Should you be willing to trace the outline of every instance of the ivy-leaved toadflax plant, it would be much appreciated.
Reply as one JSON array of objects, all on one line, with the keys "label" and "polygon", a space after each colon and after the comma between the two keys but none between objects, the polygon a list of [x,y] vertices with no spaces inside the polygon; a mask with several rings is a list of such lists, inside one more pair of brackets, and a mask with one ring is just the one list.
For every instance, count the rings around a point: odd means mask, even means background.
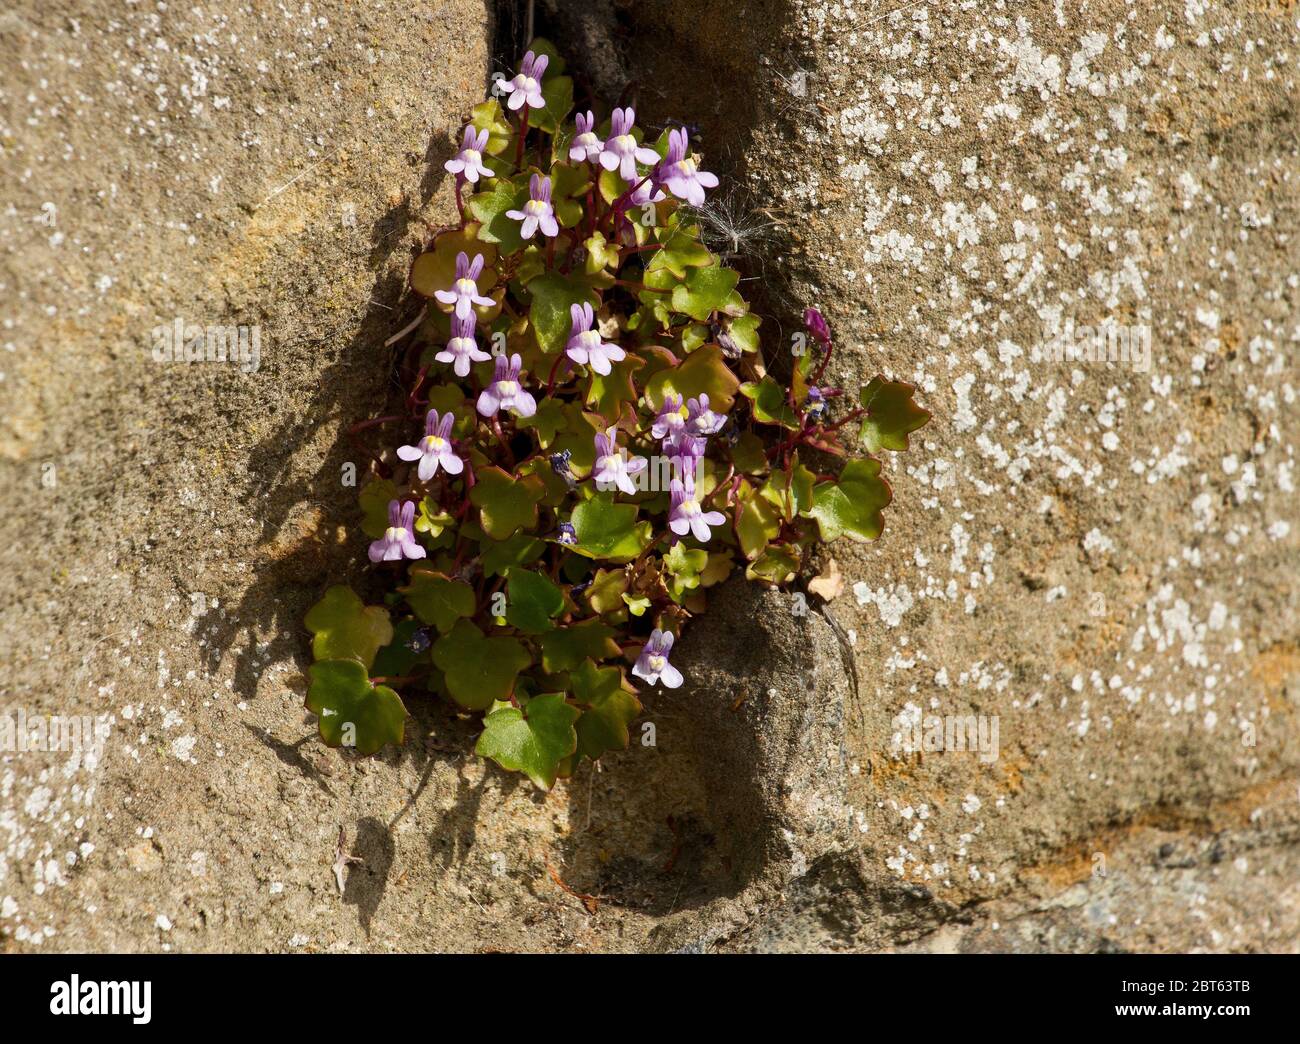
[{"label": "ivy-leaved toadflax plant", "polygon": [[498,94],[475,108],[447,170],[455,177],[461,223],[436,235],[411,267],[411,289],[426,300],[428,315],[406,351],[404,411],[362,426],[388,436],[359,495],[363,516],[356,546],[389,589],[381,605],[367,605],[347,586],[332,586],[306,616],[314,653],[307,700],[325,742],[369,753],[403,739],[406,699],[443,698],[483,719],[476,751],[547,789],[581,762],[627,746],[630,726],[653,688],[691,683],[671,661],[675,637],[707,605],[708,589],[741,568],[751,581],[784,586],[803,579],[818,541],[877,539],[891,495],[878,453],[899,450],[930,415],[914,403],[912,386],[876,377],[848,404],[842,389],[822,383],[834,347],[826,319],[811,307],[794,342],[788,382],[766,372],[759,320],[737,290],[740,275],[705,248],[695,211],[719,180],[703,168],[684,129],[670,128],[650,143],[631,108],[570,116],[574,86],[553,46],[537,40],[514,79],[499,81]]}]

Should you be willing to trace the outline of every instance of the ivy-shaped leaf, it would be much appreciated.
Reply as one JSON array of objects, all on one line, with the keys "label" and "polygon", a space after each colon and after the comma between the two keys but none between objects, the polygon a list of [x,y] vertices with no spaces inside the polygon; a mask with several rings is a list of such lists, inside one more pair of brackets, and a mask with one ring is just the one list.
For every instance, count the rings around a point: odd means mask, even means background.
[{"label": "ivy-shaped leaf", "polygon": [[876,458],[868,458],[848,462],[835,482],[820,483],[814,488],[812,509],[809,513],[818,523],[822,539],[829,542],[845,534],[858,543],[877,539],[883,528],[882,509],[889,504],[892,494],[888,484],[880,478],[881,464]]},{"label": "ivy-shaped leaf", "polygon": [[617,644],[612,641],[615,630],[597,619],[590,619],[582,622],[546,632],[540,638],[543,671],[550,674],[571,670],[585,659],[589,658],[598,662],[618,656],[620,652]]},{"label": "ivy-shaped leaf", "polygon": [[672,306],[675,311],[682,312],[699,321],[707,321],[715,311],[723,309],[739,281],[739,272],[719,265],[704,268],[691,268],[687,273],[685,282],[674,289],[672,296]]},{"label": "ivy-shaped leaf", "polygon": [[507,578],[507,597],[506,620],[510,625],[527,634],[539,634],[554,627],[553,618],[560,614],[565,605],[563,592],[556,584],[543,574],[519,568],[511,568]]},{"label": "ivy-shaped leaf", "polygon": [[460,705],[472,710],[486,710],[495,701],[508,700],[514,691],[518,674],[532,662],[532,657],[516,638],[501,636],[487,637],[469,620],[459,620],[449,633],[441,637],[433,646],[432,658],[435,665],[443,672],[448,692]]},{"label": "ivy-shaped leaf", "polygon": [[318,730],[323,741],[331,747],[348,746],[363,754],[372,754],[389,742],[400,744],[403,739],[406,710],[397,693],[385,686],[372,686],[365,667],[355,659],[317,661],[309,669],[310,683],[306,699],[306,708],[319,717]]},{"label": "ivy-shaped leaf", "polygon": [[641,713],[642,707],[618,666],[599,668],[590,660],[585,660],[570,676],[575,701],[583,708],[575,726],[577,737],[577,753],[596,761],[606,751],[628,748],[629,740],[628,725]]},{"label": "ivy-shaped leaf", "polygon": [[512,566],[523,565],[533,562],[545,551],[546,545],[544,541],[528,533],[519,532],[503,541],[484,539],[480,544],[480,559],[485,575],[505,575]]},{"label": "ivy-shaped leaf", "polygon": [[496,244],[503,253],[514,253],[524,248],[520,234],[522,223],[507,216],[507,211],[520,209],[530,196],[526,177],[513,180],[498,176],[493,182],[491,188],[470,197],[467,203],[467,210],[480,224],[477,237],[484,242]]},{"label": "ivy-shaped leaf", "polygon": [[646,383],[646,397],[656,412],[661,406],[665,395],[671,393],[681,395],[684,400],[707,392],[710,398],[710,408],[717,412],[728,412],[732,405],[740,382],[727,364],[718,345],[706,345],[691,353],[680,365],[658,372]]},{"label": "ivy-shaped leaf", "polygon": [[780,531],[780,518],[777,508],[747,483],[742,483],[738,496],[742,506],[736,527],[736,531],[742,551],[748,559],[754,559]]},{"label": "ivy-shaped leaf", "polygon": [[420,620],[406,619],[395,625],[392,641],[379,650],[370,669],[375,677],[395,678],[407,675],[417,662],[427,661],[428,638],[424,636]]},{"label": "ivy-shaped leaf", "polygon": [[555,781],[560,762],[576,751],[577,739],[574,724],[580,713],[578,709],[566,703],[564,693],[551,693],[533,697],[523,709],[501,702],[496,703],[484,719],[484,730],[475,747],[476,754],[490,758],[507,770],[524,772],[541,790],[549,790]]},{"label": "ivy-shaped leaf", "polygon": [[555,271],[549,271],[529,281],[526,288],[532,300],[529,316],[538,346],[547,354],[554,354],[562,350],[566,344],[571,330],[571,316],[570,309],[573,304],[591,303],[595,307],[599,303],[589,283],[581,280],[569,278]]},{"label": "ivy-shaped leaf", "polygon": [[368,669],[373,662],[377,651],[393,639],[393,629],[387,608],[377,606],[367,607],[347,585],[336,585],[329,588],[321,599],[308,612],[305,618],[306,627],[313,633],[313,655],[316,660],[354,659]]},{"label": "ivy-shaped leaf", "polygon": [[800,427],[799,419],[793,408],[789,406],[784,391],[771,376],[764,376],[760,382],[752,382],[741,385],[739,392],[751,400],[753,417],[759,422],[780,425],[795,431]]},{"label": "ivy-shaped leaf", "polygon": [[571,520],[576,534],[577,543],[573,549],[585,557],[606,559],[616,562],[629,560],[636,557],[650,542],[650,522],[636,522],[638,510],[635,504],[615,503],[613,493],[603,492],[580,504],[574,509]]},{"label": "ivy-shaped leaf", "polygon": [[[502,153],[513,137],[513,129],[510,124],[504,117],[500,103],[496,98],[490,98],[472,109],[472,124],[477,131],[488,130],[489,136],[486,151],[489,155],[496,156]],[[499,174],[498,165],[488,165]]]},{"label": "ivy-shaped leaf", "polygon": [[440,633],[449,631],[459,619],[473,616],[476,610],[476,601],[474,589],[462,581],[452,579],[429,567],[415,566],[410,573],[408,586],[398,589],[423,623],[434,625]]},{"label": "ivy-shaped leaf", "polygon": [[534,476],[517,479],[499,467],[491,467],[478,471],[478,480],[470,493],[470,502],[480,510],[481,523],[485,532],[495,539],[502,540],[521,529],[533,529],[537,523],[537,504],[545,494],[545,486]]},{"label": "ivy-shaped leaf", "polygon": [[866,414],[861,423],[859,436],[868,453],[877,453],[881,448],[900,452],[908,448],[908,434],[922,427],[930,418],[931,414],[913,402],[914,386],[903,382],[891,382],[877,375],[860,392],[859,401]]}]

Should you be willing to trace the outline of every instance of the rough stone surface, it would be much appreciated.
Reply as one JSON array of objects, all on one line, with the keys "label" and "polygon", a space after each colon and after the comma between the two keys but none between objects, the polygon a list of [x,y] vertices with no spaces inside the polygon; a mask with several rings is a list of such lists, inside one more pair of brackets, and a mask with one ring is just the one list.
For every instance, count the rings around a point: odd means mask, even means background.
[{"label": "rough stone surface", "polygon": [[[645,701],[656,736],[545,795],[466,755],[474,728],[440,708],[415,707],[407,747],[364,762],[320,747],[301,704],[302,613],[329,579],[358,574],[342,465],[365,460],[342,432],[387,399],[385,337],[409,318],[400,291],[413,244],[455,211],[441,171],[454,127],[488,80],[491,17],[481,4],[313,4],[310,10],[167,10],[89,2],[75,18],[27,2],[0,17],[7,66],[0,97],[0,277],[8,306],[0,344],[1,699],[7,712],[111,715],[112,732],[98,761],[0,752],[0,941],[14,949],[586,949],[1297,950],[1300,761],[1295,424],[1297,417],[1297,12],[1285,3],[828,3],[776,0],[733,6],[621,1],[537,6],[611,51],[590,66],[593,95],[622,94],[650,124],[683,119],[726,184],[704,215],[766,316],[774,365],[803,303],[821,306],[838,337],[832,375],[847,384],[878,371],[913,382],[936,420],[887,464],[896,496],[880,543],[833,550],[848,587],[824,615],[794,616],[785,597],[729,589],[681,645],[699,685]],[[261,326],[261,367],[151,362],[150,330],[173,319]],[[1056,329],[1113,324],[1151,329],[1150,367],[1041,358]],[[900,717],[973,715],[998,727],[997,754],[899,748]],[[333,877],[339,828],[361,863]]]}]

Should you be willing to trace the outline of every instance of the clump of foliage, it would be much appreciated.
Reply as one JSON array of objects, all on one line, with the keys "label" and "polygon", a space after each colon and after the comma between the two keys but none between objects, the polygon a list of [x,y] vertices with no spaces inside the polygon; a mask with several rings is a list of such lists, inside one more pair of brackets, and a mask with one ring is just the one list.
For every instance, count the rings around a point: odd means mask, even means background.
[{"label": "clump of foliage", "polygon": [[752,581],[776,585],[797,581],[818,541],[877,539],[891,495],[877,452],[906,449],[908,434],[928,420],[907,384],[876,378],[859,391],[857,408],[835,411],[843,390],[821,384],[833,349],[828,324],[813,308],[792,343],[791,378],[780,382],[764,368],[759,320],[738,291],[739,277],[704,246],[696,210],[719,180],[700,167],[683,128],[647,140],[629,107],[601,122],[589,111],[568,122],[574,87],[553,47],[537,40],[514,80],[501,79],[464,129],[461,151],[445,165],[456,177],[461,224],[438,232],[411,267],[410,288],[428,302],[423,341],[412,342],[404,412],[358,426],[393,430],[395,446],[379,454],[359,496],[370,559],[392,587],[383,605],[366,605],[348,586],[331,587],[305,618],[314,637],[308,701],[325,742],[370,753],[403,739],[406,698],[432,693],[484,718],[476,751],[548,788],[580,762],[626,746],[644,687],[684,682],[671,660],[672,642],[692,615],[705,611],[708,590],[739,569]]}]

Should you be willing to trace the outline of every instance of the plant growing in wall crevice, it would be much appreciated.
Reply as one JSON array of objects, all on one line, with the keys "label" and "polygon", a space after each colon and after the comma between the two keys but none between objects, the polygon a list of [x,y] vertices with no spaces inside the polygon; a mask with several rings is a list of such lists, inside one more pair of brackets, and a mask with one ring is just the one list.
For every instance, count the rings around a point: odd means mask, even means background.
[{"label": "plant growing in wall crevice", "polygon": [[305,619],[314,641],[307,702],[325,742],[369,753],[403,739],[406,699],[443,698],[483,720],[476,752],[546,788],[585,760],[625,746],[647,690],[684,684],[672,658],[673,642],[692,616],[705,611],[709,589],[740,569],[753,582],[784,586],[807,572],[812,548],[827,540],[875,541],[891,496],[879,452],[905,450],[909,434],[928,420],[908,384],[875,377],[845,410],[842,390],[822,383],[834,346],[823,316],[809,308],[787,382],[766,372],[759,320],[738,291],[739,276],[703,245],[696,210],[719,179],[702,168],[684,128],[646,137],[631,108],[571,116],[574,87],[553,47],[539,39],[512,80],[500,79],[462,132],[460,152],[445,165],[456,179],[460,224],[437,233],[411,267],[410,288],[428,302],[401,412],[359,425],[387,436],[358,499],[369,559],[389,589],[382,605],[368,605],[347,586],[331,586]]}]

